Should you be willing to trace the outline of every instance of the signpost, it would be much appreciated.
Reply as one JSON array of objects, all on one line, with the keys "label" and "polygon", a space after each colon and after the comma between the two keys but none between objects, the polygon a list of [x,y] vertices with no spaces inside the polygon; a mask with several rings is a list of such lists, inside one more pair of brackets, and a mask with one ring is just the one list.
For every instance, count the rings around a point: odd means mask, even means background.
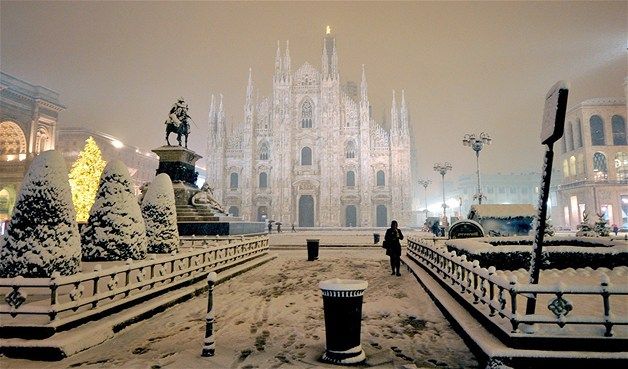
[{"label": "signpost", "polygon": [[[550,185],[553,156],[553,144],[563,136],[566,110],[568,95],[568,87],[565,82],[559,81],[550,89],[546,96],[541,133],[541,143],[547,146],[544,159],[541,184],[536,222],[536,231],[531,258],[530,267],[530,276],[529,283],[533,284],[537,284],[539,279],[544,233],[546,225],[547,203]],[[536,303],[536,294],[527,300],[526,314],[530,315],[535,313]]]}]

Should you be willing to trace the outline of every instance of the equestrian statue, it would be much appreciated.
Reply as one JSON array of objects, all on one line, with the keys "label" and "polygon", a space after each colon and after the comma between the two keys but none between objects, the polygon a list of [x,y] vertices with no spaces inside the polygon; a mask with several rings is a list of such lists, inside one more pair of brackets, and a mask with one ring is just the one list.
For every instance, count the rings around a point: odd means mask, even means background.
[{"label": "equestrian statue", "polygon": [[182,97],[177,100],[170,111],[168,118],[165,122],[166,126],[166,141],[168,146],[171,146],[169,139],[170,133],[177,133],[178,146],[183,146],[181,138],[183,135],[185,139],[184,143],[186,145],[183,147],[187,148],[188,138],[190,131],[190,126],[189,121],[193,119],[188,114],[188,106]]}]

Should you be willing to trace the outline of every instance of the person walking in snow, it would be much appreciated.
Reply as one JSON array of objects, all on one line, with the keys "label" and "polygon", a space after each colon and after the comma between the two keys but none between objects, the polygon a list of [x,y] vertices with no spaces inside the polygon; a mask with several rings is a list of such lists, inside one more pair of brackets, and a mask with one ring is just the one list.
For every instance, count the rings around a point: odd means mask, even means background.
[{"label": "person walking in snow", "polygon": [[384,241],[386,244],[387,254],[390,258],[390,263],[392,271],[391,275],[400,276],[400,265],[401,247],[400,240],[403,240],[404,237],[401,231],[398,227],[398,224],[396,220],[392,220],[390,228],[385,233]]}]

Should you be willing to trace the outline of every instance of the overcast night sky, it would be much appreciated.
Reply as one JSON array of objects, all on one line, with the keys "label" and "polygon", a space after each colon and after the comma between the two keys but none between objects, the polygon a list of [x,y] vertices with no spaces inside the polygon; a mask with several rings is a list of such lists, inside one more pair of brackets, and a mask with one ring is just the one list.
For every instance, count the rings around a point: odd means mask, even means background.
[{"label": "overcast night sky", "polygon": [[486,131],[494,137],[494,144],[482,151],[483,172],[540,171],[541,147],[538,139],[545,92],[560,78],[570,82],[569,106],[592,97],[623,96],[623,81],[627,74],[627,2],[391,3],[308,3],[121,2],[1,2],[1,69],[28,82],[56,90],[67,109],[61,114],[59,126],[86,126],[121,138],[126,143],[148,149],[164,144],[164,121],[175,98],[184,96],[200,129],[193,127],[190,148],[204,155],[210,94],[223,93],[229,124],[242,120],[246,80],[250,66],[260,97],[270,95],[276,42],[290,40],[293,71],[307,60],[320,70],[320,57],[326,24],[331,26],[337,42],[341,79],[359,82],[362,64],[366,65],[369,95],[376,120],[389,113],[392,90],[405,89],[419,157],[419,176],[438,179],[431,167],[435,161],[451,161],[454,176],[474,173],[474,153],[460,143],[464,133]]}]

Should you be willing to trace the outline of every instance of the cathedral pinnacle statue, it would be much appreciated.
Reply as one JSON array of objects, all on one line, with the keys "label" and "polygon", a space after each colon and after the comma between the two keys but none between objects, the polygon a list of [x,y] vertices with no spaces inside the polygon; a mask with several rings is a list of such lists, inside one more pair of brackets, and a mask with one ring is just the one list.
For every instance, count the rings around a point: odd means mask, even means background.
[{"label": "cathedral pinnacle statue", "polygon": [[190,132],[190,126],[189,121],[191,118],[188,114],[188,106],[182,97],[175,102],[170,111],[168,118],[165,122],[166,126],[166,141],[168,146],[171,146],[169,139],[170,133],[177,133],[178,146],[183,146],[181,138],[183,135],[185,139],[184,143],[186,145],[183,147],[187,148],[188,136]]}]

